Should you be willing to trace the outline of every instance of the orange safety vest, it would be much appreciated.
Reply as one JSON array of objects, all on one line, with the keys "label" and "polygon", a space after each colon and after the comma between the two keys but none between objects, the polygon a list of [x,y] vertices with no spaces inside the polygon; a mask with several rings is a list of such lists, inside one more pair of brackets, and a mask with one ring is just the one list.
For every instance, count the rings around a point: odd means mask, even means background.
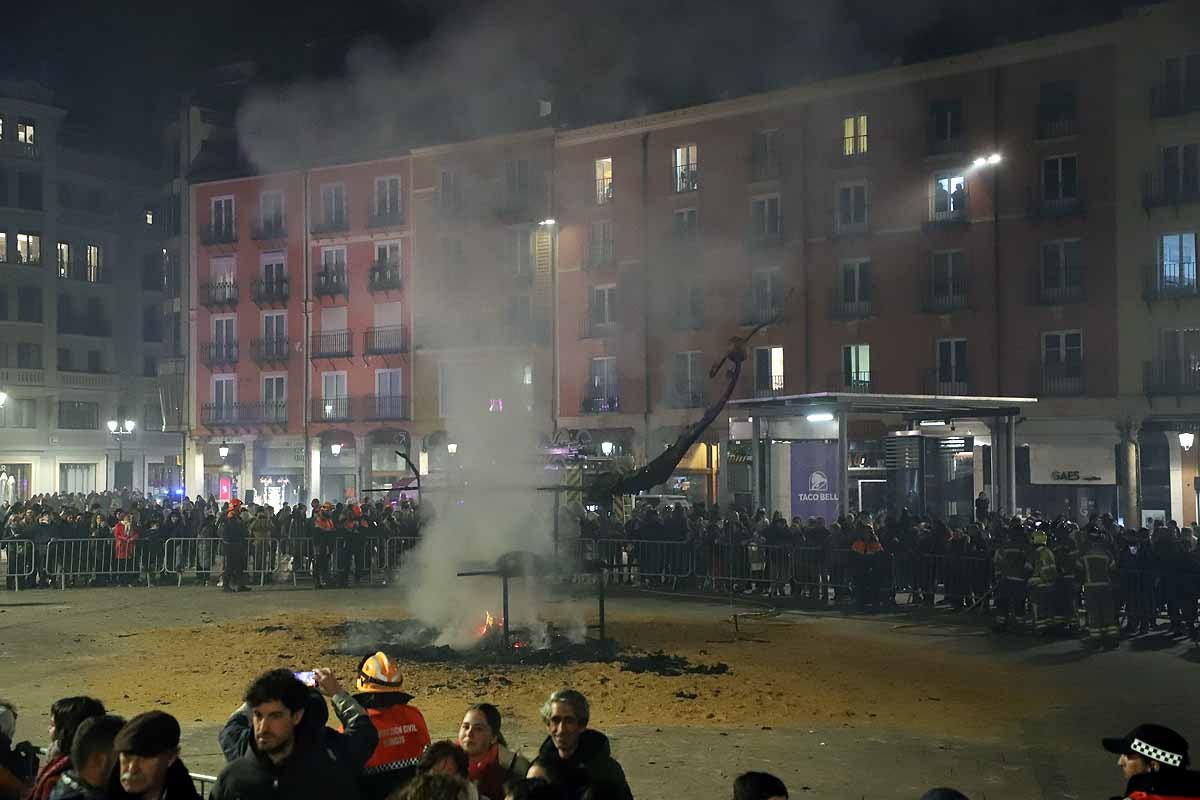
[{"label": "orange safety vest", "polygon": [[407,704],[398,704],[386,707],[365,709],[378,734],[378,745],[364,767],[365,774],[376,774],[415,766],[431,742],[426,722],[421,712],[416,708]]}]

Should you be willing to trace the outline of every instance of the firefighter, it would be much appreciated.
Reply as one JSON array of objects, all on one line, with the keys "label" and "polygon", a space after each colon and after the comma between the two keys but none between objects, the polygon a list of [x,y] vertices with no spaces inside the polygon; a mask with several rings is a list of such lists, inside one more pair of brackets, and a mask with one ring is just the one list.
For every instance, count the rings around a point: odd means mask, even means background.
[{"label": "firefighter", "polygon": [[1074,523],[1067,523],[1055,534],[1053,546],[1058,575],[1055,596],[1055,622],[1069,631],[1078,624],[1078,607],[1079,585],[1076,569],[1078,558],[1075,535],[1079,527]]},{"label": "firefighter", "polygon": [[422,755],[431,742],[426,722],[420,710],[409,704],[413,697],[402,691],[403,677],[397,665],[382,651],[363,659],[358,668],[355,699],[364,707],[379,736],[377,747],[363,769],[363,795],[366,800],[381,800],[406,783],[412,778]]},{"label": "firefighter", "polygon": [[1030,560],[1031,572],[1027,584],[1032,619],[1031,626],[1034,632],[1045,633],[1053,626],[1055,619],[1054,611],[1056,586],[1059,576],[1054,553],[1049,546],[1047,533],[1043,524],[1038,524],[1032,532],[1030,539],[1033,549]]},{"label": "firefighter", "polygon": [[995,623],[997,630],[1011,629],[1018,618],[1023,620],[1027,593],[1026,580],[1031,570],[1026,553],[1025,531],[1020,521],[1015,518],[1010,524],[1005,545],[996,551],[994,559],[996,571],[1000,578],[996,591]]},{"label": "firefighter", "polygon": [[330,560],[336,541],[336,531],[332,513],[334,508],[331,503],[327,502],[316,508],[312,523],[313,571],[314,589],[323,589],[322,580],[329,580]]},{"label": "firefighter", "polygon": [[1106,646],[1115,646],[1119,640],[1119,632],[1113,580],[1116,570],[1116,562],[1109,547],[1105,532],[1097,527],[1089,526],[1087,546],[1079,558],[1079,570],[1082,575],[1089,635],[1092,640]]}]

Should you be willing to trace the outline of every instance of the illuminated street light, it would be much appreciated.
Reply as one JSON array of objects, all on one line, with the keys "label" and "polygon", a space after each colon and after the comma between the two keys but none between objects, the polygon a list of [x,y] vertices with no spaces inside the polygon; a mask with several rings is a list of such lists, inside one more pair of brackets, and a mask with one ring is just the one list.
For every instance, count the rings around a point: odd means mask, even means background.
[{"label": "illuminated street light", "polygon": [[111,433],[115,433],[117,429],[118,424],[115,419],[111,419],[107,421],[107,428]]},{"label": "illuminated street light", "polygon": [[547,218],[539,222],[539,225],[546,227],[553,226],[556,224],[556,220],[553,218]]},{"label": "illuminated street light", "polygon": [[342,450],[342,444],[339,442],[335,442],[330,445],[330,450],[332,455],[336,457],[339,456]]},{"label": "illuminated street light", "polygon": [[131,419],[126,419],[123,425],[125,433],[132,433],[135,427],[135,421]]},{"label": "illuminated street light", "polygon": [[613,442],[609,441],[603,441],[600,446],[601,452],[605,457],[610,457],[614,450],[614,446]]},{"label": "illuminated street light", "polygon": [[828,422],[834,420],[834,414],[830,412],[814,412],[806,416],[806,420],[813,423],[824,422]]},{"label": "illuminated street light", "polygon": [[446,445],[448,454],[453,456],[457,453],[458,445],[452,442]]},{"label": "illuminated street light", "polygon": [[229,446],[224,440],[218,448],[218,452],[221,459],[227,458],[229,451]]},{"label": "illuminated street light", "polygon": [[1191,432],[1179,432],[1179,442],[1181,447],[1186,451],[1190,450],[1194,443],[1195,438],[1195,434]]},{"label": "illuminated street light", "polygon": [[989,166],[995,166],[999,164],[1003,161],[1002,154],[995,152],[985,156],[982,155],[974,159],[972,163],[974,168],[983,168]]},{"label": "illuminated street light", "polygon": [[1002,155],[998,153],[994,153],[989,155],[987,159],[987,164],[993,166],[999,164],[1003,159]]},{"label": "illuminated street light", "polygon": [[3,407],[8,399],[8,395],[4,392],[0,390],[0,407]]}]

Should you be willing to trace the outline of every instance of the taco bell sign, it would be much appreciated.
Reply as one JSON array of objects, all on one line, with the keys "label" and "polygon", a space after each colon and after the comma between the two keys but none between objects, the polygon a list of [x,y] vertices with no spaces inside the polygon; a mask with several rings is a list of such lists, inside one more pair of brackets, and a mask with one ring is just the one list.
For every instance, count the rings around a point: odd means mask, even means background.
[{"label": "taco bell sign", "polygon": [[818,440],[800,440],[791,442],[791,467],[792,515],[806,519],[810,517],[823,517],[829,524],[836,519],[840,512],[840,472],[838,462],[838,445],[836,441]]}]

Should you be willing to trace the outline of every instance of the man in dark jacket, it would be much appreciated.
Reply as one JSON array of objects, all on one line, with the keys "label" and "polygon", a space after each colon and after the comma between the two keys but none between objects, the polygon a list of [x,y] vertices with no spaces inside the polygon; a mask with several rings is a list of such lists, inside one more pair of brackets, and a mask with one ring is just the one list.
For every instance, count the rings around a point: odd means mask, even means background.
[{"label": "man in dark jacket", "polygon": [[367,714],[328,670],[314,670],[318,689],[331,699],[346,732],[340,733],[321,727],[301,725],[309,707],[309,690],[288,670],[275,670],[262,674],[248,688],[244,699],[252,715],[248,724],[242,712],[231,718],[222,734],[222,748],[228,757],[231,751],[226,745],[242,739],[239,729],[252,725],[253,737],[243,754],[223,768],[209,800],[250,800],[285,797],[294,800],[333,798],[356,800],[360,797],[357,780],[363,765],[374,751],[379,737]]},{"label": "man in dark jacket", "polygon": [[161,711],[151,711],[136,716],[123,726],[112,743],[118,757],[118,768],[111,772],[106,800],[202,800],[192,781],[187,768],[179,757],[180,726],[174,717]]},{"label": "man in dark jacket", "polygon": [[120,716],[108,714],[85,720],[79,727],[72,740],[71,751],[72,768],[65,772],[50,794],[50,800],[101,800],[105,798],[106,786],[113,767],[118,758],[114,746],[115,738],[126,723]]},{"label": "man in dark jacket", "polygon": [[230,509],[224,516],[219,529],[219,534],[222,541],[224,560],[223,592],[250,591],[246,583],[245,569],[247,560],[247,529],[241,518],[241,500],[234,499],[230,504]]},{"label": "man in dark jacket", "polygon": [[553,693],[542,707],[541,713],[549,734],[539,750],[534,766],[540,765],[547,774],[560,775],[570,797],[577,798],[590,787],[591,796],[616,800],[634,800],[620,764],[612,757],[608,739],[603,733],[587,728],[590,715],[589,705],[585,697],[576,690],[562,689]]}]

